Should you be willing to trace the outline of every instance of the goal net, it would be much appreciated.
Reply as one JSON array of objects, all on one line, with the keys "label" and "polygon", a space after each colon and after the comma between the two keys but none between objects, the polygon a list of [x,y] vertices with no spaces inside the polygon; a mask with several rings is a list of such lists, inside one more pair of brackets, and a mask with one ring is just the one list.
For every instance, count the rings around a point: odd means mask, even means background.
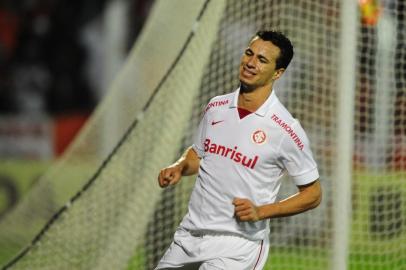
[{"label": "goal net", "polygon": [[[405,4],[401,1],[309,0],[302,1],[233,0],[157,0],[144,30],[130,54],[124,67],[111,86],[108,94],[69,149],[38,182],[16,208],[0,221],[0,264],[6,269],[153,269],[172,239],[174,231],[185,213],[194,177],[185,178],[178,186],[160,190],[156,179],[160,169],[174,161],[191,142],[205,105],[211,97],[233,91],[238,85],[238,67],[241,55],[250,38],[260,28],[270,28],[282,31],[291,39],[295,49],[295,57],[285,73],[275,87],[277,95],[307,131],[319,169],[323,192],[323,201],[317,209],[296,216],[271,220],[271,249],[266,269],[281,270],[369,269],[390,270],[404,269],[406,262],[406,96]],[[287,177],[280,192],[281,200],[298,190]],[[345,14],[353,14],[354,21],[343,20]],[[349,165],[347,175],[342,164]],[[349,78],[347,85],[339,78]],[[345,29],[354,29],[348,35]]]}]

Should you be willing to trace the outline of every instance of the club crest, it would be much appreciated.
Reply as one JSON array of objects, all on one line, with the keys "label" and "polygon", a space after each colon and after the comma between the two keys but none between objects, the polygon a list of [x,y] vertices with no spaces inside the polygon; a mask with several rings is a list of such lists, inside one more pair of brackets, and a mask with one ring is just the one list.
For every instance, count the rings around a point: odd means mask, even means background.
[{"label": "club crest", "polygon": [[253,133],[251,139],[252,137],[252,141],[256,144],[263,144],[266,140],[267,137],[265,132],[261,130],[258,130]]}]

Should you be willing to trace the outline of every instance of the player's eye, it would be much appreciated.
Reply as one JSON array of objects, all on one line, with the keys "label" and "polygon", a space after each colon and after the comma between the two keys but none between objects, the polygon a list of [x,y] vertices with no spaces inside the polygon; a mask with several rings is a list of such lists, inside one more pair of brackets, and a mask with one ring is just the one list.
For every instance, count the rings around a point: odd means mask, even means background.
[{"label": "player's eye", "polygon": [[259,61],[262,63],[268,63],[268,60],[266,58],[260,57],[259,56]]},{"label": "player's eye", "polygon": [[250,56],[254,55],[253,54],[253,53],[250,49],[246,49],[248,50],[245,50],[245,55]]}]

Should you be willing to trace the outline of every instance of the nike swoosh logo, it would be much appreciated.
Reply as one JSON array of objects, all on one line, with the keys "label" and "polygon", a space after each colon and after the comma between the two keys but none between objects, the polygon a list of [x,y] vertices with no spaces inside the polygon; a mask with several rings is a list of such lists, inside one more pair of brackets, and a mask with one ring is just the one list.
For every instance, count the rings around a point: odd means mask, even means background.
[{"label": "nike swoosh logo", "polygon": [[225,121],[223,120],[219,120],[221,121],[212,121],[211,125],[215,125],[220,123]]}]

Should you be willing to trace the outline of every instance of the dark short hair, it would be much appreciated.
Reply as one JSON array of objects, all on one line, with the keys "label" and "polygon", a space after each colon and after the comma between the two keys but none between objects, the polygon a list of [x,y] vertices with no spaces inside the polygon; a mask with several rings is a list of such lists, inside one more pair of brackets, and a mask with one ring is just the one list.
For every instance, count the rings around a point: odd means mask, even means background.
[{"label": "dark short hair", "polygon": [[285,35],[278,31],[270,30],[260,30],[255,34],[254,38],[258,37],[265,41],[269,41],[271,42],[280,49],[280,55],[278,59],[276,61],[276,69],[282,68],[286,69],[294,55],[293,46],[291,42]]}]

